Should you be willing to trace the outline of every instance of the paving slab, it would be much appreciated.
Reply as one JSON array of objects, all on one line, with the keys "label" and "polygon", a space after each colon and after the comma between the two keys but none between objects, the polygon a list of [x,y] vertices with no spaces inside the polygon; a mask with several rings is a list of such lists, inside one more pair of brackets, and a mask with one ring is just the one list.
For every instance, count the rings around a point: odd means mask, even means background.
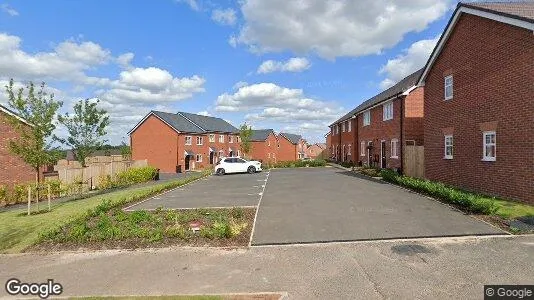
[{"label": "paving slab", "polygon": [[156,196],[138,204],[127,208],[127,210],[152,210],[161,207],[165,209],[207,208],[212,207],[249,207],[256,206],[263,190],[268,176],[268,171],[254,174],[229,174],[222,176],[213,175],[208,177],[184,186]]},{"label": "paving slab", "polygon": [[303,243],[427,237],[505,234],[502,230],[483,222],[427,197],[414,193],[393,185],[335,168],[302,168],[300,169],[278,169],[271,172],[259,209],[252,241],[252,245]]}]

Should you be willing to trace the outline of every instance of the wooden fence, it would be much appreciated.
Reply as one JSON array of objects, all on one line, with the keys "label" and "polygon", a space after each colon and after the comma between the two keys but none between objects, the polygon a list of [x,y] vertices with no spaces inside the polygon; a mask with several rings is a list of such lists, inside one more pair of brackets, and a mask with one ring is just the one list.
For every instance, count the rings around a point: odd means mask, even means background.
[{"label": "wooden fence", "polygon": [[404,151],[404,169],[403,171],[405,175],[412,177],[420,178],[424,178],[424,146],[410,146],[406,145]]},{"label": "wooden fence", "polygon": [[133,168],[148,166],[147,160],[138,160],[134,161],[130,160],[125,160],[122,156],[118,155],[116,156],[106,156],[92,157],[86,161],[87,166],[83,169],[77,161],[72,161],[60,160],[57,165],[54,166],[54,170],[58,172],[58,179],[65,184],[79,183],[81,182],[89,188],[98,187],[99,178],[108,175],[113,177],[118,173]]}]

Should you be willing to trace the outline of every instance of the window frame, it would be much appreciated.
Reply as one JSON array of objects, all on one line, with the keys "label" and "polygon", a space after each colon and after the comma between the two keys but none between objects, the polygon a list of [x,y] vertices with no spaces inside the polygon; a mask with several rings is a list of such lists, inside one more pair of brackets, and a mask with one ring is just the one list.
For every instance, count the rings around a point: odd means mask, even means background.
[{"label": "window frame", "polygon": [[351,144],[348,144],[348,148],[347,152],[348,150],[347,156],[351,156],[352,158],[351,154],[351,149],[352,151],[351,147],[352,149]]},{"label": "window frame", "polygon": [[225,143],[225,136],[222,134],[220,134],[219,137],[219,143]]},{"label": "window frame", "polygon": [[196,154],[195,161],[200,163],[201,162],[203,161],[202,154]]},{"label": "window frame", "polygon": [[185,136],[185,145],[192,145],[192,136]]},{"label": "window frame", "polygon": [[[390,148],[391,146],[390,153],[390,158],[394,159],[398,159],[399,158],[398,153],[398,140],[399,139],[395,138],[390,141]],[[396,155],[393,155],[394,154]]]},{"label": "window frame", "polygon": [[366,143],[365,141],[361,141],[360,144],[361,149],[360,150],[360,156],[365,156],[366,154]]},{"label": "window frame", "polygon": [[209,141],[210,143],[214,143],[215,141],[215,134],[209,134]]},{"label": "window frame", "polygon": [[[449,100],[453,99],[454,91],[454,83],[453,76],[452,74],[444,77],[444,100]],[[450,87],[450,94],[448,97],[447,92],[447,88]],[[450,83],[448,84],[447,82],[450,78]]]},{"label": "window frame", "polygon": [[371,112],[372,111],[368,110],[364,112],[363,113],[363,126],[369,126],[371,123]]},{"label": "window frame", "polygon": [[343,133],[347,130],[345,130],[346,128],[344,120],[341,124],[342,126],[341,125],[342,129],[342,133]]},{"label": "window frame", "polygon": [[347,121],[348,127],[348,132],[351,132],[352,128],[352,123],[351,125],[352,121],[350,119]]},{"label": "window frame", "polygon": [[383,113],[383,121],[393,120],[393,101],[388,101],[382,105]]},{"label": "window frame", "polygon": [[[485,161],[496,161],[496,147],[497,143],[496,138],[496,131],[484,131],[483,134],[483,156],[482,160]],[[487,147],[488,146],[494,146],[493,153],[494,156],[487,156],[487,151],[486,153]],[[490,135],[493,135],[494,137],[494,142],[488,144],[486,141],[486,137]]]},{"label": "window frame", "polygon": [[[446,135],[444,135],[444,159],[448,159],[452,160],[454,156],[454,135],[450,134]],[[450,147],[451,147],[451,153],[449,156],[447,153],[447,148]],[[451,140],[451,142],[449,146],[447,143],[447,139],[450,138]]]},{"label": "window frame", "polygon": [[234,137],[231,135],[229,135],[228,138],[228,143],[233,143],[234,141]]},{"label": "window frame", "polygon": [[196,139],[196,145],[203,145],[203,137],[201,136],[197,136]]}]

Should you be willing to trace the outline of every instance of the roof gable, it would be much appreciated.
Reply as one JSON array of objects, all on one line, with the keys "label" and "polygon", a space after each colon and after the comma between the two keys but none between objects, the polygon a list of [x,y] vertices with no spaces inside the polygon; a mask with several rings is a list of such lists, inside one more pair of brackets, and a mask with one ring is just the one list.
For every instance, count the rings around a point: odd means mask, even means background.
[{"label": "roof gable", "polygon": [[287,133],[282,133],[281,131],[280,135],[287,139],[287,140],[293,144],[297,145],[302,138],[302,136],[300,135],[293,134]]},{"label": "roof gable", "polygon": [[514,26],[521,27],[534,32],[534,1],[528,2],[498,3],[497,2],[489,3],[459,3],[456,9],[450,19],[444,31],[429,58],[418,81],[417,85],[423,85],[428,74],[434,63],[444,47],[461,15],[465,13],[489,19]]},{"label": "roof gable", "polygon": [[251,142],[252,141],[265,141],[271,133],[274,134],[274,130],[272,129],[261,129],[259,130],[252,130]]},{"label": "roof gable", "polygon": [[20,121],[30,126],[34,126],[31,124],[26,120],[18,115],[14,112],[8,108],[0,104],[0,112],[2,112],[10,116],[15,118]]}]

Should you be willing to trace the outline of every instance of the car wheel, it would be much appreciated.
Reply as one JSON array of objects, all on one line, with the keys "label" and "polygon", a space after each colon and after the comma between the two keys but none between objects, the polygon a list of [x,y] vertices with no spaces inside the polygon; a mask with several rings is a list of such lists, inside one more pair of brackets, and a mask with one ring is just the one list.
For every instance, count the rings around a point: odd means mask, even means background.
[{"label": "car wheel", "polygon": [[219,168],[219,170],[218,168],[216,174],[220,176],[225,175],[225,170],[223,168]]},{"label": "car wheel", "polygon": [[249,174],[252,174],[256,172],[256,168],[253,166],[248,167],[248,170],[247,170]]}]

